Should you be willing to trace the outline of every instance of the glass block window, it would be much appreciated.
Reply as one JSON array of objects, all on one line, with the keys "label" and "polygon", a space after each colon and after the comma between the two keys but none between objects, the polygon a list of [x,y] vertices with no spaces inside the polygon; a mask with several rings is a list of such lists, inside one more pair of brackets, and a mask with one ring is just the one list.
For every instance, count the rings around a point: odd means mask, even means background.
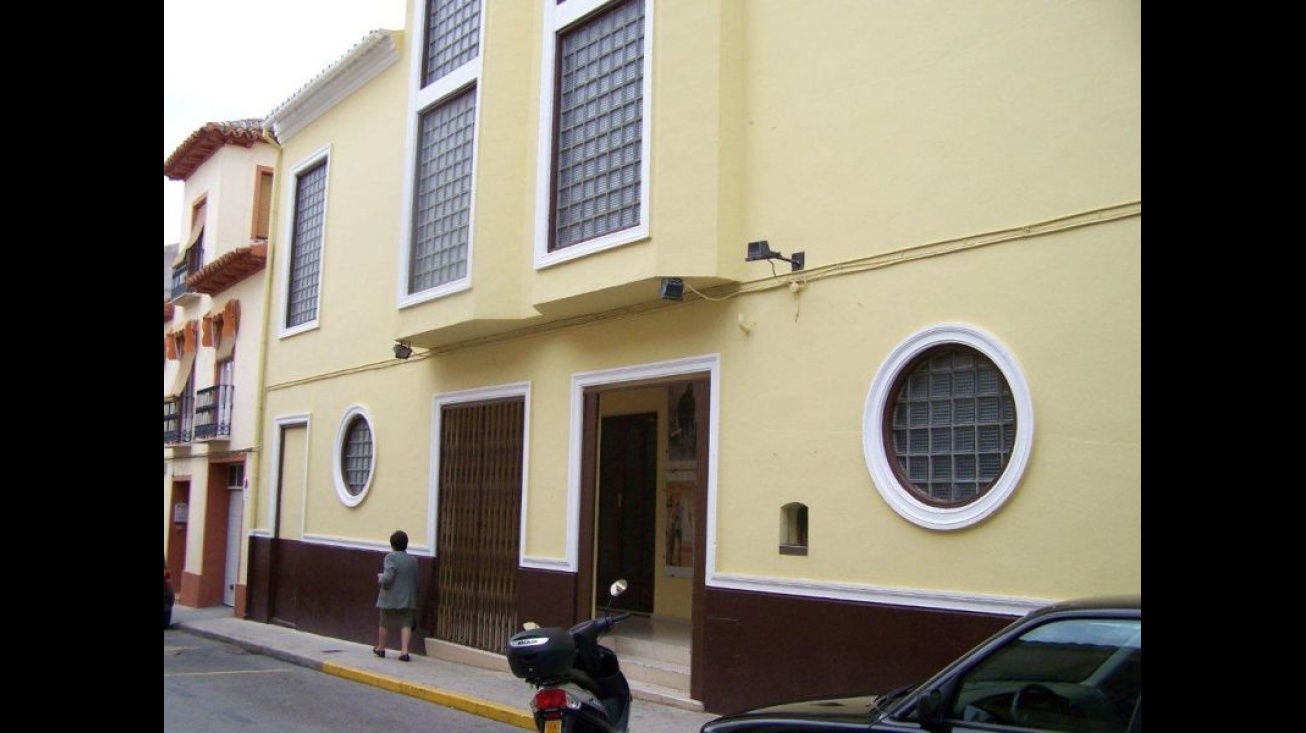
[{"label": "glass block window", "polygon": [[643,111],[644,0],[626,0],[559,34],[556,110],[556,161],[554,173],[553,249],[558,249],[640,224],[641,155]]},{"label": "glass block window", "polygon": [[466,277],[469,239],[476,89],[472,87],[423,113],[419,120],[419,140],[408,288],[411,294]]},{"label": "glass block window", "polygon": [[349,421],[346,429],[340,458],[342,475],[346,492],[353,497],[359,497],[367,486],[371,475],[373,464],[373,440],[370,425],[364,415],[354,415]]},{"label": "glass block window", "polygon": [[1012,454],[1016,433],[1016,410],[1012,392],[998,367],[981,353],[966,346],[952,345],[928,350],[896,383],[888,430],[893,439],[885,446],[901,480],[922,501],[937,506],[960,506],[975,501],[987,491],[1003,471]]},{"label": "glass block window", "polygon": [[316,317],[318,303],[322,244],[325,215],[325,201],[327,165],[325,160],[297,176],[296,181],[295,203],[286,312],[286,327],[292,327],[313,321]]},{"label": "glass block window", "polygon": [[476,58],[479,50],[480,12],[480,0],[427,0],[426,50],[422,76],[422,86],[426,86],[442,78],[458,67]]}]

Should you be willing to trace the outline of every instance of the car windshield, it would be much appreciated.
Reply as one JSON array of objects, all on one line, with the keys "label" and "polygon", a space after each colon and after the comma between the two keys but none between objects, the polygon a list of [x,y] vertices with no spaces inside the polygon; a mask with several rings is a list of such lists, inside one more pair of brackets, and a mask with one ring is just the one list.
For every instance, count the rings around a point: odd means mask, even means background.
[{"label": "car windshield", "polygon": [[1125,731],[1141,693],[1141,619],[1074,619],[1059,620],[1034,628],[990,654],[963,676],[949,710],[949,717],[975,722],[1097,733]]}]

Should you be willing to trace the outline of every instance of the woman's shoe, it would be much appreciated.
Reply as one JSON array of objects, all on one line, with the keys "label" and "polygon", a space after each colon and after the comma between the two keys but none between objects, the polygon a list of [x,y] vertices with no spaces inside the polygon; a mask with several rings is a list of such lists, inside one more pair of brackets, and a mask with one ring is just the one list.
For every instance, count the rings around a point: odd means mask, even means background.
[{"label": "woman's shoe", "polygon": [[402,662],[407,662],[411,661],[410,655],[406,653],[398,657],[398,660]]},{"label": "woman's shoe", "polygon": [[385,657],[385,650],[381,649],[373,648],[372,651],[373,654],[378,657]]}]

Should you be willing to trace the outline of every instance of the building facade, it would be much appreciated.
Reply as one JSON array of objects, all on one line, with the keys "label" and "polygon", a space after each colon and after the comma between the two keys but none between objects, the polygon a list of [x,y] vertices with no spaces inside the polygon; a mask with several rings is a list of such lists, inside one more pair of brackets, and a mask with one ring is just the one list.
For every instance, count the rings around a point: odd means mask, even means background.
[{"label": "building facade", "polygon": [[917,679],[1015,617],[1055,598],[1141,591],[1141,10],[1138,2],[1070,3],[1012,0],[984,4],[669,0],[579,0],[521,3],[414,0],[405,31],[376,31],[266,117],[263,128],[281,145],[271,238],[260,437],[249,489],[248,616],[365,642],[375,633],[374,576],[392,530],[406,529],[422,567],[418,632],[427,653],[453,646],[496,656],[522,621],[561,626],[592,615],[612,578],[631,582],[621,607],[690,630],[686,696],[715,712],[805,694],[884,689]]},{"label": "building facade", "polygon": [[184,210],[179,213],[187,240],[165,249],[164,348],[164,550],[182,604],[198,607],[225,604],[243,612],[244,587],[240,580],[246,547],[245,498],[248,459],[255,444],[261,340],[265,282],[263,276],[270,222],[276,148],[264,140],[260,119],[209,123],[194,132],[164,161],[164,176],[184,182]]}]

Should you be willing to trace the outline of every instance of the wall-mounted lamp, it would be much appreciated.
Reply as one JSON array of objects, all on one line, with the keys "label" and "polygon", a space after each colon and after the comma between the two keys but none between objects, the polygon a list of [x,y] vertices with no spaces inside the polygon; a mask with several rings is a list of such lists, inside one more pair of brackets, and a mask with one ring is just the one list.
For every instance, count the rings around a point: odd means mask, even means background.
[{"label": "wall-mounted lamp", "polygon": [[746,261],[769,260],[779,259],[791,263],[791,271],[801,271],[805,265],[805,252],[795,252],[791,258],[787,258],[780,253],[771,250],[767,239],[748,243]]},{"label": "wall-mounted lamp", "polygon": [[684,283],[682,278],[662,278],[659,288],[659,295],[662,300],[683,301]]},{"label": "wall-mounted lamp", "polygon": [[408,342],[400,341],[393,346],[393,353],[396,358],[406,360],[412,355],[412,347]]}]

